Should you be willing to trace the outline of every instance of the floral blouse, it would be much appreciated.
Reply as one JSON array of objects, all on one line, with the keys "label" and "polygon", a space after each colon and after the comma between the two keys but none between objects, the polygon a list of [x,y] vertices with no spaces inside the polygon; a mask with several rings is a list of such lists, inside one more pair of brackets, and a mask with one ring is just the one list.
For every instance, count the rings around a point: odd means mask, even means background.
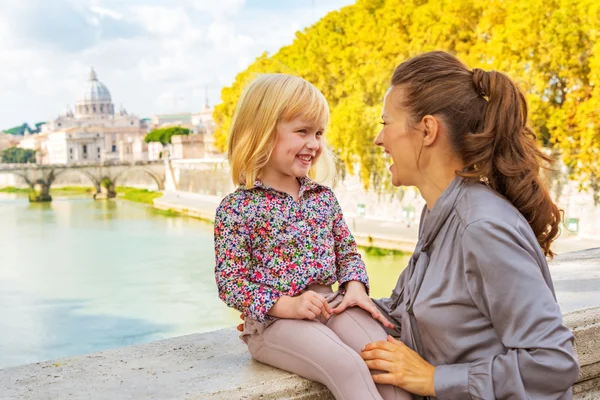
[{"label": "floral blouse", "polygon": [[239,187],[236,191],[225,197],[217,209],[214,227],[215,256],[216,260],[215,275],[220,298],[229,306],[238,310],[247,317],[262,322],[271,318],[266,314],[282,295],[296,296],[312,284],[330,285],[337,282],[341,285],[349,281],[361,281],[368,288],[368,280],[365,267],[357,248],[355,241],[344,220],[341,209],[331,189],[306,178],[299,178],[301,186],[297,202],[291,195],[268,187],[258,180],[252,188]]}]

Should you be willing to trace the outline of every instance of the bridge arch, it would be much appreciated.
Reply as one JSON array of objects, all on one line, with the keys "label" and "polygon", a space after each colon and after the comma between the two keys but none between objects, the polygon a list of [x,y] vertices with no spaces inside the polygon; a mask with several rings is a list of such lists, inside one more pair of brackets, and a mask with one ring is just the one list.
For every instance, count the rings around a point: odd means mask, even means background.
[{"label": "bridge arch", "polygon": [[52,183],[56,178],[61,175],[68,172],[76,172],[85,176],[90,179],[93,185],[97,192],[101,191],[100,190],[100,187],[101,179],[100,179],[92,173],[83,169],[74,168],[72,169],[68,169],[64,168],[66,169],[61,169],[56,172],[55,172],[53,177],[52,182],[49,182],[48,183],[50,187]]},{"label": "bridge arch", "polygon": [[27,185],[31,188],[33,188],[35,184],[35,181],[30,181],[28,177],[26,172],[15,170],[0,170],[0,175],[4,174],[7,175],[12,175],[17,176],[23,179]]},{"label": "bridge arch", "polygon": [[143,171],[153,179],[157,185],[159,190],[164,190],[165,186],[165,178],[150,169],[143,166],[131,166],[118,173],[112,180],[115,187],[117,186],[119,181],[123,179],[128,173],[135,171]]}]

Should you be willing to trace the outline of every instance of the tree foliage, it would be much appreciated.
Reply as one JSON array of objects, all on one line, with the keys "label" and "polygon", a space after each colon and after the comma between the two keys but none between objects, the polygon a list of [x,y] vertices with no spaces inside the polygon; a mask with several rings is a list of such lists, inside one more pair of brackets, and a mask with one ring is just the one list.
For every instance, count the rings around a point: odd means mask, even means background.
[{"label": "tree foliage", "polygon": [[153,142],[159,142],[164,145],[171,143],[171,137],[177,135],[189,135],[190,129],[177,126],[173,126],[169,127],[155,129],[150,132],[146,135],[144,139],[146,143]]},{"label": "tree foliage", "polygon": [[35,163],[36,161],[35,157],[36,151],[34,150],[24,149],[16,147],[10,147],[0,152],[0,157],[2,162],[5,163],[15,164],[20,163]]},{"label": "tree foliage", "polygon": [[46,122],[39,122],[34,124],[35,128],[30,127],[27,123],[8,129],[7,129],[2,132],[9,134],[22,136],[26,134],[33,134],[40,133],[41,131],[41,126]]},{"label": "tree foliage", "polygon": [[455,54],[470,66],[505,72],[518,82],[525,91],[530,105],[530,122],[544,145],[561,154],[573,177],[579,179],[583,185],[600,191],[600,41],[600,1],[589,0],[358,0],[356,4],[330,13],[314,25],[296,34],[294,42],[272,55],[262,54],[246,70],[239,73],[232,85],[222,89],[222,103],[215,108],[214,117],[217,124],[216,143],[220,149],[225,150],[226,137],[238,98],[247,82],[259,73],[288,73],[302,77],[316,85],[329,101],[332,115],[327,137],[345,168],[353,174],[355,164],[360,166],[358,172],[366,186],[380,183],[384,165],[372,143],[377,132],[381,103],[395,66],[409,57],[431,50],[446,50]]}]

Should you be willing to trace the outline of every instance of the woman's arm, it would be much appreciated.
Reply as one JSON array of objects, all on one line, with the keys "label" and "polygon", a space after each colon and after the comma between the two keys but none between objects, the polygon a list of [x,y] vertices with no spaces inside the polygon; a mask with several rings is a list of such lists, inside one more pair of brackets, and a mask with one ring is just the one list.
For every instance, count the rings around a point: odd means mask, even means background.
[{"label": "woman's arm", "polygon": [[579,368],[574,349],[574,338],[569,329],[563,324],[561,312],[549,284],[545,281],[539,261],[521,245],[527,243],[525,236],[518,229],[524,226],[514,227],[503,221],[491,221],[486,220],[473,223],[466,228],[462,240],[467,283],[473,300],[484,315],[489,318],[506,349],[506,353],[488,357],[470,363],[438,366],[435,372],[435,390],[439,399],[471,398],[558,399],[568,390],[579,376]]}]

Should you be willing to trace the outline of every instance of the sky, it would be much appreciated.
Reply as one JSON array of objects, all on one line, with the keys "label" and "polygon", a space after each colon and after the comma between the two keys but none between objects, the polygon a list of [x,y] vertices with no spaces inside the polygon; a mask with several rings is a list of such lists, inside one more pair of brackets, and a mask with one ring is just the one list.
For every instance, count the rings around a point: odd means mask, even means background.
[{"label": "sky", "polygon": [[293,41],[295,33],[315,23],[329,12],[351,4],[355,0],[18,0],[0,0],[0,130],[26,123],[51,120],[64,112],[67,106],[73,106],[89,76],[90,67],[94,67],[100,81],[108,87],[117,111],[122,104],[129,113],[144,117],[162,113],[198,111],[205,106],[207,94],[210,105],[218,104],[222,87],[230,85],[238,72],[243,70],[264,51],[272,53]]}]

